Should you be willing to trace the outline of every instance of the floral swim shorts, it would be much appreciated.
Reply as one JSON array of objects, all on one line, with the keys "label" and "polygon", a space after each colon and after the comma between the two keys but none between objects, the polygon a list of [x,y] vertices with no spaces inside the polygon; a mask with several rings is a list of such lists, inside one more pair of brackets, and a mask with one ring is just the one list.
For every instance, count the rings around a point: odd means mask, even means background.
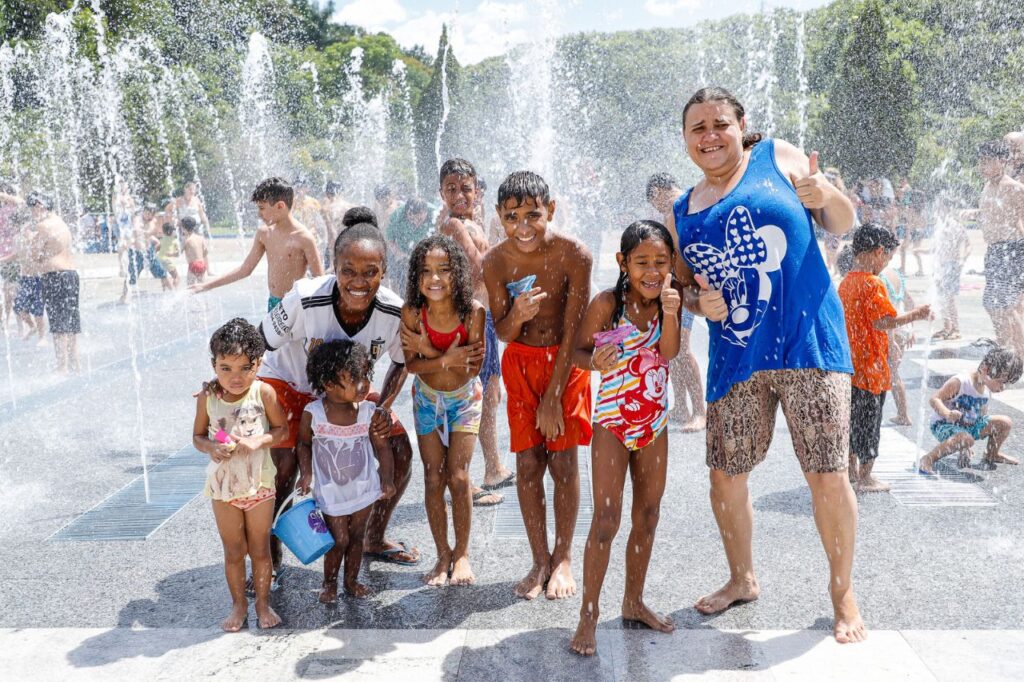
[{"label": "floral swim shorts", "polygon": [[443,444],[448,446],[450,432],[479,433],[482,408],[482,382],[476,377],[462,386],[452,391],[444,391],[433,389],[416,377],[412,388],[414,421],[417,435],[424,436],[437,430]]},{"label": "floral swim shorts", "polygon": [[804,472],[822,473],[847,470],[848,464],[850,430],[851,378],[848,374],[812,368],[764,370],[754,372],[748,380],[732,385],[726,395],[708,405],[706,441],[708,466],[733,476],[749,472],[765,458],[772,439],[777,409],[780,403],[792,438],[794,449]]}]

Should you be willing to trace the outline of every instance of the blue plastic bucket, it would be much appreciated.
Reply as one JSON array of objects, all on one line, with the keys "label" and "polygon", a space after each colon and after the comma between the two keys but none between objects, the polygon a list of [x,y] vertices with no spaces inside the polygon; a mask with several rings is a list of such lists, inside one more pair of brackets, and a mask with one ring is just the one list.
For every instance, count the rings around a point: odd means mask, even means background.
[{"label": "blue plastic bucket", "polygon": [[[305,566],[322,556],[334,546],[335,542],[322,516],[313,499],[307,498],[296,503],[288,510],[279,514],[274,523],[272,531]],[[293,492],[282,506],[283,510],[287,505],[287,501],[292,499],[297,494]]]}]

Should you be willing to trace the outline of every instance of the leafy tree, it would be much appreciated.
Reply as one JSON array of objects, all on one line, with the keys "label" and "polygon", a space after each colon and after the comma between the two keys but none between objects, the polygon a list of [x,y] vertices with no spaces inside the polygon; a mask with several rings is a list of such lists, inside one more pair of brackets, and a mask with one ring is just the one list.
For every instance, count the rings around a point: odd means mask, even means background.
[{"label": "leafy tree", "polygon": [[839,74],[828,94],[829,106],[823,117],[824,139],[829,155],[848,177],[856,179],[879,175],[898,177],[906,175],[913,165],[917,142],[917,99],[915,89],[915,74],[910,63],[901,59],[889,34],[880,0],[865,0],[852,26],[852,33],[843,46],[839,61]]}]

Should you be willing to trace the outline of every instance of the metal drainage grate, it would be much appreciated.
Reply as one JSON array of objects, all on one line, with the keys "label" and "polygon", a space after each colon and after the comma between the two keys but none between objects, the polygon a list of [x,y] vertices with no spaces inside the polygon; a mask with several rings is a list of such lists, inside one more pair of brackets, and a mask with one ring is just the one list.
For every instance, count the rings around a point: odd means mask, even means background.
[{"label": "metal drainage grate", "polygon": [[150,501],[146,502],[144,479],[140,476],[51,536],[50,541],[85,541],[146,540],[203,489],[209,457],[188,446],[148,470]]},{"label": "metal drainage grate", "polygon": [[[493,528],[494,537],[500,539],[527,539],[526,532],[518,500],[517,490],[515,485],[499,490],[505,501],[497,507]],[[573,535],[574,539],[586,539],[589,532],[593,511],[593,504],[589,448],[579,448],[580,500],[579,510]],[[546,515],[549,537],[553,538],[555,533],[554,522],[553,482],[550,476],[545,476],[544,481],[547,514]]]},{"label": "metal drainage grate", "polygon": [[925,454],[915,443],[892,428],[883,428],[881,432],[880,453],[872,471],[879,479],[892,485],[891,494],[898,503],[907,506],[945,507],[954,506],[987,507],[996,505],[997,501],[985,490],[976,484],[974,476],[939,465],[936,469],[942,474],[937,478],[929,477],[917,473],[916,465],[919,455]]}]

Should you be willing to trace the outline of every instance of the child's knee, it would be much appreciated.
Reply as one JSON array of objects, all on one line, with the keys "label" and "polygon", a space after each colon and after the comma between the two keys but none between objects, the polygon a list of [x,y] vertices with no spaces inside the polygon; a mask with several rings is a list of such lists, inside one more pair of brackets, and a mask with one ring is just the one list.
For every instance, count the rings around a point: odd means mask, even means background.
[{"label": "child's knee", "polygon": [[593,522],[595,540],[599,543],[603,544],[610,543],[616,535],[620,525],[621,510],[618,506],[599,511],[595,511]]},{"label": "child's knee", "polygon": [[446,484],[447,474],[443,467],[425,467],[424,472],[424,484],[426,489],[433,492],[436,492],[444,488]]},{"label": "child's knee", "polygon": [[461,493],[470,487],[470,479],[469,472],[464,468],[452,468],[447,473],[447,480],[448,486],[453,493]]},{"label": "child's knee", "polygon": [[653,534],[658,524],[660,517],[660,505],[643,505],[633,510],[632,516],[632,526],[649,534]]},{"label": "child's knee", "polygon": [[1012,420],[1009,416],[1001,415],[997,415],[990,418],[989,424],[992,429],[993,430],[1000,433],[1006,433],[1010,431],[1013,425]]},{"label": "child's knee", "polygon": [[244,540],[239,542],[224,543],[224,557],[226,563],[230,563],[243,562],[248,553],[248,548],[247,544]]}]

